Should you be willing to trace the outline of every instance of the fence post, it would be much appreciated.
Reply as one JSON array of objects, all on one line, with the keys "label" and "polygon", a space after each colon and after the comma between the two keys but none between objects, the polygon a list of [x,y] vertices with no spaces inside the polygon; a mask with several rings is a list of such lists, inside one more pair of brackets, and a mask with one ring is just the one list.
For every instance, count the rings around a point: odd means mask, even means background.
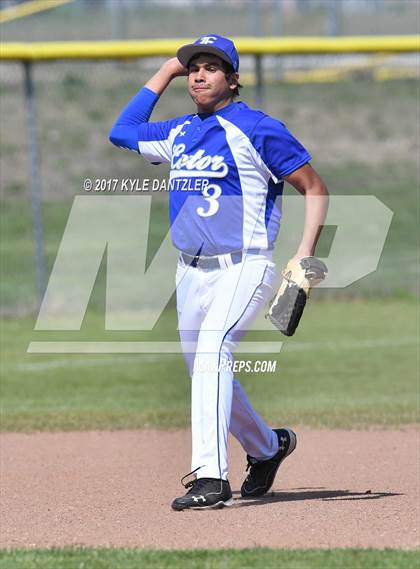
[{"label": "fence post", "polygon": [[44,241],[41,208],[41,187],[39,169],[39,158],[36,129],[36,120],[34,98],[34,88],[32,74],[32,63],[29,61],[24,61],[24,88],[26,112],[27,124],[27,134],[29,158],[29,168],[31,199],[33,223],[33,233],[35,244],[35,256],[38,306],[40,306],[45,291],[46,279],[46,270]]},{"label": "fence post", "polygon": [[[279,37],[282,36],[283,30],[283,16],[284,18],[283,9],[283,0],[276,0],[275,9],[275,17],[274,21],[275,25],[274,35]],[[276,63],[275,67],[276,75],[276,80],[281,80],[283,77],[283,56],[276,55]]]},{"label": "fence post", "polygon": [[[257,107],[262,107],[263,103],[263,87],[262,64],[262,55],[255,55],[255,103]],[[252,5],[253,7],[252,12],[252,21],[253,35],[256,37],[260,37],[262,34],[262,9],[261,0],[254,0]]]},{"label": "fence post", "polygon": [[263,81],[262,55],[256,53],[255,58],[255,102],[257,107],[262,108],[264,104]]},{"label": "fence post", "polygon": [[327,28],[327,35],[332,36],[336,36],[340,34],[341,20],[341,0],[335,0],[328,3]]},{"label": "fence post", "polygon": [[262,36],[262,11],[261,0],[254,0],[252,4],[252,30],[254,36]]},{"label": "fence post", "polygon": [[115,0],[108,0],[108,9],[109,17],[111,24],[111,40],[118,40],[125,39],[126,36],[125,3],[122,1],[119,2]]}]

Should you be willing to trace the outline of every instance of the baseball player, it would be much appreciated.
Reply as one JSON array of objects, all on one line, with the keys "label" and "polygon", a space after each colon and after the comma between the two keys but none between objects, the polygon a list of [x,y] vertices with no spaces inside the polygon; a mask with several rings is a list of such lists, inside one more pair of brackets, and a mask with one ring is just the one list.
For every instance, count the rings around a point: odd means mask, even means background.
[{"label": "baseball player", "polygon": [[[292,262],[312,257],[326,213],[328,192],[322,180],[310,165],[311,156],[281,122],[234,99],[239,93],[239,57],[232,40],[210,33],[178,50],[177,57],[167,60],[124,109],[111,130],[110,139],[115,145],[136,151],[152,163],[170,162],[169,205],[172,242],[180,252],[176,275],[178,320],[181,344],[191,379],[192,464],[191,479],[184,484],[188,493],[172,501],[173,510],[214,508],[233,505],[232,494],[228,478],[227,445],[229,431],[237,438],[247,455],[247,476],[240,491],[243,497],[261,496],[269,490],[281,463],[296,448],[296,434],[289,428],[271,429],[254,410],[239,382],[232,373],[233,352],[260,310],[274,295],[275,272],[273,250],[281,219],[281,199],[284,181],[289,183],[305,196],[306,210],[302,240]],[[196,112],[161,122],[148,122],[154,106],[173,78],[186,75],[189,94],[196,106]]]}]

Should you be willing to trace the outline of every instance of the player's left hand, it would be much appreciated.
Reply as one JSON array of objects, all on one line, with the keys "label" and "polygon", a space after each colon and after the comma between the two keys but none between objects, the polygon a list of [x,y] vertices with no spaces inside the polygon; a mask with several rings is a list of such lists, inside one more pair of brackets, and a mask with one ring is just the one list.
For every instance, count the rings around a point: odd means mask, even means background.
[{"label": "player's left hand", "polygon": [[286,267],[282,273],[283,280],[279,290],[272,302],[267,316],[270,320],[284,335],[289,336],[293,335],[298,325],[307,301],[310,290],[324,279],[328,271],[326,265],[319,259],[312,256],[306,257],[294,257],[287,263]]}]

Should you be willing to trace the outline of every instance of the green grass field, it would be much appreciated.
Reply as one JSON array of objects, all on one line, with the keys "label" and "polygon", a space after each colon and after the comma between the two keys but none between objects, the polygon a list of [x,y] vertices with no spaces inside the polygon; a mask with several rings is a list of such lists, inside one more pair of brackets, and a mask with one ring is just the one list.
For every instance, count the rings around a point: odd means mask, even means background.
[{"label": "green grass field", "polygon": [[[242,372],[238,376],[258,409],[266,419],[275,424],[280,420],[293,424],[345,428],[411,423],[416,422],[418,407],[418,345],[419,335],[416,304],[415,300],[345,301],[313,302],[306,311],[303,324],[292,340],[287,340],[279,355],[254,355],[252,359],[273,358],[277,361],[277,373],[255,374]],[[32,332],[33,318],[12,319],[3,321],[3,341],[2,430],[61,430],[101,428],[184,427],[189,424],[189,382],[181,355],[25,354],[29,341],[62,340],[177,340],[175,311],[169,307],[152,332],[103,332],[103,315],[94,310],[89,313],[80,332]],[[250,332],[247,338],[262,341],[281,341],[277,332]]]},{"label": "green grass field", "polygon": [[[415,240],[407,240],[407,234],[416,234],[417,196],[412,190],[416,183],[414,169],[401,167],[392,174],[385,168],[374,177],[368,166],[343,171],[343,166],[335,166],[330,176],[336,178],[340,174],[348,185],[346,192],[352,192],[352,184],[368,180],[372,190],[396,212],[377,271],[344,290],[317,291],[295,337],[287,341],[282,353],[276,356],[278,368],[276,374],[242,374],[241,379],[260,412],[271,422],[285,419],[290,423],[344,428],[377,424],[383,425],[416,422],[418,406],[418,311],[415,293],[418,282],[418,250]],[[189,382],[181,356],[103,355],[43,355],[25,353],[31,340],[177,340],[175,309],[172,301],[152,333],[104,332],[105,269],[100,271],[81,331],[64,333],[34,332],[35,315],[16,317],[20,307],[31,309],[35,303],[33,251],[29,207],[20,200],[7,200],[2,207],[2,266],[7,277],[1,284],[3,305],[10,316],[4,320],[2,331],[4,377],[2,386],[3,402],[2,429],[13,430],[166,427],[184,427],[189,423]],[[48,267],[52,267],[71,206],[69,200],[44,203]],[[153,205],[148,254],[150,260],[167,230],[166,205],[159,200]],[[285,338],[274,333],[253,334],[257,340],[278,341]],[[162,388],[169,397],[162,400]]]},{"label": "green grass field", "polygon": [[192,551],[152,551],[148,550],[100,549],[67,548],[48,550],[17,550],[0,553],[0,569],[9,569],[13,567],[24,569],[145,569],[153,568],[160,569],[277,569],[281,567],[285,569],[376,569],[418,569],[419,553],[414,551],[337,549],[325,550],[290,551],[261,548],[257,549],[213,551],[208,550]]}]

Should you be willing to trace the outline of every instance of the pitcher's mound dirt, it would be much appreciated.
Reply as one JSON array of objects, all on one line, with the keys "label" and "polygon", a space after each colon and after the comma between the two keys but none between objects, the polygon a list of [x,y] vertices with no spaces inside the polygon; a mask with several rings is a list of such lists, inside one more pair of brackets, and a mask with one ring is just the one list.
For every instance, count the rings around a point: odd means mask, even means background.
[{"label": "pitcher's mound dirt", "polygon": [[165,432],[153,431],[13,434],[1,434],[1,546],[59,546],[75,544],[90,546],[124,546],[148,548],[292,547],[390,547],[413,548],[419,545],[419,430],[411,427],[402,430],[328,431],[298,430],[298,447],[294,454],[282,464],[269,496],[253,500],[241,500],[239,491],[244,475],[245,455],[235,440],[230,441],[230,478],[235,500],[235,506],[223,510],[173,512],[169,507],[173,498],[185,492],[178,479],[189,471],[190,435],[188,431]]}]

